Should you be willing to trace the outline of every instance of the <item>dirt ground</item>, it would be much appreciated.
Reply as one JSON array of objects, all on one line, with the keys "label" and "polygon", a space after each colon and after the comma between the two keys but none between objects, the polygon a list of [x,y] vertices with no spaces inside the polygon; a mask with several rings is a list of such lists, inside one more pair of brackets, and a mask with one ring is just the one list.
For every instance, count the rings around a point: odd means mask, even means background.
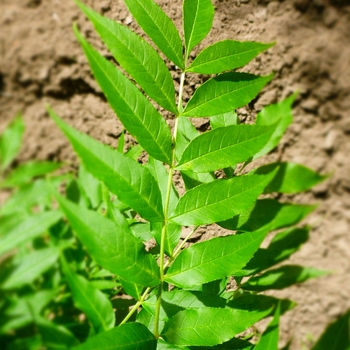
[{"label": "dirt ground", "polygon": [[[317,211],[310,216],[308,222],[313,225],[310,241],[291,259],[293,263],[330,270],[333,274],[274,294],[294,299],[299,305],[282,318],[282,345],[293,336],[292,350],[308,349],[319,336],[326,325],[350,307],[350,237],[349,233],[350,213],[350,114],[350,0],[212,0],[216,8],[214,26],[209,36],[198,49],[221,39],[253,40],[266,42],[277,41],[276,45],[251,63],[245,70],[260,74],[275,72],[275,79],[249,107],[240,111],[243,117],[261,109],[265,105],[280,100],[296,90],[300,92],[294,108],[294,123],[289,129],[277,151],[284,160],[302,163],[324,174],[332,173],[331,178],[308,193],[296,196],[294,201],[306,203],[320,203]],[[0,132],[18,111],[22,111],[26,125],[25,143],[20,156],[20,161],[31,159],[50,159],[74,162],[75,158],[67,142],[49,119],[45,110],[45,103],[49,103],[60,116],[79,129],[108,144],[116,145],[121,128],[90,73],[86,60],[72,32],[72,23],[77,21],[83,33],[104,54],[108,54],[92,30],[90,25],[71,0],[0,0]],[[133,28],[138,28],[121,0],[90,0],[85,2],[105,15]],[[181,26],[181,0],[157,0],[177,26]]]}]

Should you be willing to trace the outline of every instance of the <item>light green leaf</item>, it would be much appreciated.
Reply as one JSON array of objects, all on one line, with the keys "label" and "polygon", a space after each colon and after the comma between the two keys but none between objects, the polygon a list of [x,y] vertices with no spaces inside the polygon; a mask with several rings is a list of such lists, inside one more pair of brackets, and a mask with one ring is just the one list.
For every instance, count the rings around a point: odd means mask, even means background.
[{"label": "light green leaf", "polygon": [[21,217],[18,213],[11,215],[0,217],[0,230],[1,234],[0,239],[0,255],[1,255],[13,249],[17,248],[22,244],[31,240],[43,234],[63,216],[59,211],[51,211],[34,215]]},{"label": "light green leaf", "polygon": [[0,136],[0,173],[7,169],[9,165],[10,165],[17,155],[20,149],[22,143],[22,139],[25,127],[21,115],[18,114],[10,123],[3,132]]},{"label": "light green leaf", "polygon": [[123,68],[128,73],[132,76],[145,92],[149,96],[167,110],[177,114],[177,108],[175,102],[175,91],[172,78],[164,62],[152,46],[128,28],[112,20],[100,15],[80,2],[76,0],[76,3],[93,24],[96,30],[116,60]]},{"label": "light green leaf", "polygon": [[43,162],[35,161],[31,161],[21,165],[17,167],[7,175],[5,181],[0,184],[0,187],[11,187],[20,186],[31,181],[33,178],[45,175],[56,170],[61,167],[61,164],[53,162],[49,162],[41,161]]},{"label": "light green leaf", "polygon": [[113,150],[109,147],[100,143],[86,135],[82,134],[66,124],[51,111],[49,111],[51,116],[71,143],[73,147],[85,165],[87,171],[104,183],[112,193],[116,194],[121,201],[128,205],[141,215],[145,219],[151,221],[163,221],[163,214],[161,202],[161,196],[158,185],[153,177],[147,169],[143,167],[137,162],[118,152]]},{"label": "light green leaf", "polygon": [[[164,244],[164,248],[165,252],[168,256],[172,256],[173,251],[179,242],[181,236],[182,230],[182,226],[172,222],[168,222],[170,223],[167,223],[167,230]],[[154,223],[152,223],[151,226],[152,234],[159,246],[161,245],[161,240],[163,224],[164,223],[158,222]]]},{"label": "light green leaf", "polygon": [[100,333],[108,330],[114,327],[115,321],[114,311],[111,303],[108,299],[107,296],[97,289],[88,281],[83,277],[74,273],[61,255],[61,265],[65,275],[66,280],[71,290],[74,303],[76,307],[84,312],[91,323],[96,333]]},{"label": "light green leaf", "polygon": [[253,350],[254,346],[253,344],[247,341],[238,338],[234,338],[229,341],[222,344],[211,346],[190,347],[189,349],[192,350]]},{"label": "light green leaf", "polygon": [[189,170],[197,172],[207,172],[232,166],[245,161],[251,157],[263,147],[271,137],[277,125],[266,126],[246,125],[234,125],[218,128],[208,132],[204,133],[193,140],[184,151],[182,156],[176,168],[178,170]]},{"label": "light green leaf", "polygon": [[24,256],[9,277],[5,281],[1,288],[6,290],[7,289],[12,289],[21,287],[24,285],[32,282],[40,276],[46,271],[54,265],[58,258],[59,254],[59,250],[56,248],[45,248],[38,250],[34,251]]},{"label": "light green leaf", "polygon": [[327,328],[316,343],[312,348],[312,350],[350,350],[350,310],[349,310],[344,314],[337,320],[328,326]]},{"label": "light green leaf", "polygon": [[263,108],[257,116],[256,125],[269,125],[274,124],[278,121],[278,125],[274,133],[269,142],[265,145],[263,149],[259,151],[255,156],[254,154],[253,160],[258,158],[263,155],[267,154],[275,148],[284,134],[287,128],[291,123],[293,119],[292,115],[292,111],[291,107],[297,95],[298,94],[294,94],[282,101],[277,104],[273,104]]},{"label": "light green leaf", "polygon": [[185,108],[182,114],[183,116],[200,117],[210,117],[210,116],[228,112],[245,105],[255,98],[265,85],[272,79],[272,75],[261,77],[246,73],[228,72],[230,73],[224,73],[208,80],[197,89]]},{"label": "light green leaf", "polygon": [[219,223],[219,225],[227,229],[232,230],[254,231],[263,227],[265,227],[270,231],[297,224],[315,209],[316,205],[303,205],[287,203],[281,203],[274,199],[270,198],[256,201],[253,207],[229,220]]},{"label": "light green leaf", "polygon": [[184,36],[186,49],[186,53],[187,57],[188,57],[191,50],[205,38],[211,29],[214,16],[214,7],[211,0],[184,0],[183,5],[183,16]]},{"label": "light green leaf", "polygon": [[272,320],[265,331],[257,344],[254,349],[255,350],[278,350],[279,330],[280,303],[277,307],[275,313],[275,314]]},{"label": "light green leaf", "polygon": [[184,61],[182,51],[182,42],[178,32],[174,24],[154,0],[124,0],[129,10],[140,26],[145,32],[165,55],[180,68],[184,70]]},{"label": "light green leaf", "polygon": [[163,118],[155,108],[130,80],[124,76],[122,72],[89,45],[75,27],[75,33],[83,48],[95,77],[111,106],[125,127],[130,133],[149,154],[157,159],[170,164],[171,148],[172,141],[170,129]]},{"label": "light green leaf", "polygon": [[200,53],[186,70],[186,71],[204,74],[216,74],[224,71],[231,70],[242,67],[248,63],[259,54],[273,46],[274,43],[244,42],[242,42],[231,40],[223,40],[225,41],[220,41],[206,48]]},{"label": "light green leaf", "polygon": [[189,350],[189,348],[188,347],[178,346],[171,344],[168,343],[161,339],[158,339],[157,348],[157,350]]},{"label": "light green leaf", "polygon": [[157,345],[157,341],[153,334],[143,325],[139,323],[127,323],[122,325],[88,339],[87,341],[79,346],[74,348],[74,350],[97,350],[95,349],[104,350],[156,350]]},{"label": "light green leaf", "polygon": [[281,193],[296,193],[308,190],[317,184],[323,181],[330,176],[326,175],[322,175],[302,165],[290,162],[277,162],[262,166],[254,170],[252,173],[257,174],[266,174],[272,171],[278,170],[275,176],[267,186],[264,191],[264,193],[280,192]]},{"label": "light green leaf", "polygon": [[179,312],[167,322],[162,333],[162,337],[168,342],[176,345],[195,346],[207,346],[220,344],[231,339],[237,334],[245,330],[259,320],[269,314],[270,310],[250,312],[244,310],[234,309],[206,308],[196,309],[192,309],[184,310]]},{"label": "light green leaf", "polygon": [[194,286],[216,280],[230,275],[234,272],[243,268],[252,257],[259,247],[267,233],[265,230],[238,235],[219,237],[195,244],[183,250],[170,267],[165,276],[165,280],[170,283],[180,287],[185,288]]},{"label": "light green leaf", "polygon": [[263,291],[273,289],[283,289],[288,287],[294,284],[301,283],[307,280],[312,278],[316,278],[322,276],[327,275],[331,272],[321,270],[294,265],[286,265],[279,268],[266,271],[262,275],[251,278],[241,286],[243,290],[258,291]]},{"label": "light green leaf", "polygon": [[78,174],[79,183],[81,186],[83,191],[89,200],[91,204],[92,208],[98,208],[102,201],[102,189],[101,182],[90,173],[87,171],[83,163],[81,163],[79,167],[79,176]]},{"label": "light green leaf", "polygon": [[234,125],[239,125],[240,121],[237,114],[233,111],[232,111],[210,117],[210,123],[212,130],[216,129],[220,127],[224,127]]},{"label": "light green leaf", "polygon": [[273,239],[268,248],[262,248],[258,249],[254,256],[242,270],[234,273],[235,276],[247,276],[255,274],[273,266],[290,257],[294,253],[299,250],[300,246],[308,241],[309,235],[309,228],[293,228],[277,234]]},{"label": "light green leaf", "polygon": [[226,180],[219,180],[209,183],[200,185],[186,192],[180,199],[170,219],[180,225],[187,226],[193,225],[198,226],[226,220],[250,208],[259,195],[262,193],[265,187],[270,181],[273,176],[270,174],[266,176],[251,175],[236,177]]},{"label": "light green leaf", "polygon": [[154,287],[159,281],[159,273],[157,264],[152,255],[146,252],[144,246],[131,232],[126,230],[124,226],[118,226],[112,221],[94,211],[91,211],[72,203],[60,196],[56,195],[60,207],[66,216],[75,232],[89,253],[96,261],[99,265],[113,273],[129,281],[140,285]]},{"label": "light green leaf", "polygon": [[139,300],[141,299],[141,295],[144,288],[143,287],[129,281],[125,280],[121,278],[120,281],[121,284],[124,290],[128,295],[132,296],[135,300]]}]

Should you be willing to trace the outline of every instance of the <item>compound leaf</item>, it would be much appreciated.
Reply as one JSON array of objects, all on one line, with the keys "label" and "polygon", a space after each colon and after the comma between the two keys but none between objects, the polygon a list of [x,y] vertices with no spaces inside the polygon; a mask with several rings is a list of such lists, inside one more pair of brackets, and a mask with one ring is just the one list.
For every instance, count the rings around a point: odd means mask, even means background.
[{"label": "compound leaf", "polygon": [[244,267],[254,254],[267,234],[265,230],[237,235],[221,237],[217,237],[210,240],[195,244],[182,251],[170,267],[165,277],[166,281],[182,288],[186,288],[216,280],[230,275],[235,271],[239,270]]},{"label": "compound leaf", "polygon": [[216,74],[224,71],[231,70],[242,67],[262,52],[268,49],[274,45],[274,43],[244,42],[242,42],[231,40],[223,40],[225,41],[220,41],[206,48],[200,53],[186,70],[186,71],[204,74]]},{"label": "compound leaf", "polygon": [[71,143],[74,149],[83,162],[87,170],[94,176],[105,183],[111,192],[117,195],[122,202],[128,205],[141,215],[145,219],[151,221],[162,221],[163,215],[160,190],[155,180],[148,170],[140,165],[138,162],[118,152],[113,150],[109,147],[100,143],[92,138],[79,132],[62,121],[53,111],[49,111],[51,116]]},{"label": "compound leaf", "polygon": [[111,106],[125,127],[130,133],[149,154],[155,158],[170,164],[171,146],[172,141],[170,129],[158,111],[128,78],[124,76],[122,72],[90,46],[75,27],[75,33],[82,46],[95,77]]},{"label": "compound leaf", "polygon": [[154,0],[124,0],[129,10],[140,26],[158,47],[169,59],[182,69],[184,69],[184,61],[182,51],[182,42],[178,32],[174,24]]},{"label": "compound leaf", "polygon": [[272,79],[272,75],[261,77],[246,73],[228,72],[230,73],[224,73],[208,80],[197,89],[185,108],[182,114],[183,116],[200,117],[206,117],[228,112],[247,104],[253,99],[254,99],[264,86]]},{"label": "compound leaf", "polygon": [[89,253],[96,261],[99,265],[113,273],[131,282],[144,286],[155,286],[159,281],[158,265],[152,255],[146,252],[144,246],[131,232],[126,230],[125,226],[121,226],[94,211],[88,210],[73,203],[60,196],[56,195],[60,207],[66,216],[75,232]]},{"label": "compound leaf", "polygon": [[83,277],[74,273],[70,268],[64,258],[61,256],[61,263],[65,276],[67,282],[71,290],[74,303],[76,307],[84,312],[89,320],[91,322],[96,333],[100,333],[108,330],[114,327],[115,321],[114,311],[111,303],[108,299],[107,296],[97,289],[88,281]]},{"label": "compound leaf", "polygon": [[301,283],[309,279],[318,277],[326,275],[331,272],[321,270],[294,265],[286,265],[276,269],[269,270],[258,276],[251,278],[241,286],[243,290],[258,291],[258,292],[273,289],[283,289],[297,283]]},{"label": "compound leaf", "polygon": [[164,62],[153,48],[143,39],[128,28],[112,20],[100,15],[80,2],[76,0],[77,4],[94,25],[96,30],[115,58],[125,71],[131,75],[135,80],[150,97],[166,109],[176,114],[177,110],[175,102],[175,91],[173,81],[169,72]]},{"label": "compound leaf", "polygon": [[23,135],[25,127],[21,115],[17,115],[6,128],[0,136],[0,171],[3,171],[10,165],[17,155],[20,149]]},{"label": "compound leaf", "polygon": [[184,35],[187,57],[191,50],[204,39],[211,29],[214,16],[214,8],[211,0],[184,0],[183,5],[183,13]]},{"label": "compound leaf", "polygon": [[183,226],[189,226],[193,225],[198,226],[226,220],[250,208],[259,195],[262,193],[265,187],[270,181],[273,176],[270,174],[266,176],[252,175],[236,177],[226,180],[218,180],[200,185],[186,192],[180,199],[173,213],[169,219]]},{"label": "compound leaf", "polygon": [[245,125],[234,125],[218,128],[200,135],[193,140],[184,151],[182,156],[176,168],[178,170],[191,170],[197,172],[207,172],[232,166],[245,161],[251,157],[265,145],[271,137],[275,129],[276,125],[267,126]]},{"label": "compound leaf", "polygon": [[84,343],[73,349],[76,350],[97,350],[95,349],[104,350],[156,350],[157,345],[157,341],[153,334],[142,324],[138,323],[127,323],[90,338]]}]

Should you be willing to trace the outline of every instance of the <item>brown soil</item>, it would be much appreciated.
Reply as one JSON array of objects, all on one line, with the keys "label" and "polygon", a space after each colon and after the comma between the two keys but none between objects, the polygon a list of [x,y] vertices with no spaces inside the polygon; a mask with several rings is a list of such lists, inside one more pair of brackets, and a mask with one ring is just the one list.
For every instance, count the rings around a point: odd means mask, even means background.
[{"label": "brown soil", "polygon": [[[275,71],[275,79],[250,107],[241,111],[243,116],[260,109],[265,105],[279,100],[296,90],[301,92],[295,104],[295,121],[288,131],[279,148],[282,159],[302,163],[322,173],[333,173],[331,178],[308,193],[294,197],[296,201],[306,203],[315,202],[321,205],[308,221],[313,224],[310,241],[290,260],[294,263],[335,271],[332,275],[308,282],[274,294],[293,298],[300,305],[282,319],[282,344],[293,336],[293,350],[308,349],[328,323],[350,307],[350,237],[349,233],[350,211],[350,163],[346,160],[350,153],[350,0],[289,0],[281,1],[259,0],[212,0],[216,7],[214,26],[210,34],[201,47],[221,39],[232,38],[239,40],[276,41],[277,45],[251,63],[247,69],[252,72],[263,74]],[[102,52],[107,53],[84,17],[71,0],[0,0],[0,133],[11,118],[19,111],[23,112],[26,125],[25,143],[20,156],[20,162],[33,158],[71,161],[75,159],[66,141],[48,117],[44,105],[48,102],[60,116],[79,129],[92,135],[103,142],[115,145],[122,129],[105,101],[89,70],[88,64],[71,30],[73,22],[77,21],[83,33]],[[90,0],[85,2],[102,13],[133,28],[137,27],[121,0]],[[181,22],[181,0],[166,1],[158,1],[180,28]]]}]

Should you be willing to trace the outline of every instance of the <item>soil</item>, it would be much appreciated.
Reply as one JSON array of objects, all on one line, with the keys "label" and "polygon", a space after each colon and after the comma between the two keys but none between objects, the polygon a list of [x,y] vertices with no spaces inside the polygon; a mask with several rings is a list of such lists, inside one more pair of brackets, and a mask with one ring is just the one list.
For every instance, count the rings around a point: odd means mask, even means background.
[{"label": "soil", "polygon": [[[215,41],[227,38],[268,42],[277,41],[276,45],[253,61],[245,70],[259,74],[275,73],[275,78],[248,107],[240,110],[241,118],[249,117],[266,105],[277,101],[298,90],[299,96],[294,106],[294,123],[289,129],[277,151],[283,160],[302,163],[324,174],[331,173],[332,177],[311,191],[294,197],[294,201],[306,203],[318,203],[319,207],[307,220],[312,225],[311,240],[291,259],[292,263],[334,271],[329,275],[273,294],[293,298],[299,305],[282,318],[281,346],[293,337],[292,350],[309,349],[327,325],[350,307],[350,237],[349,233],[350,213],[350,164],[347,160],[350,152],[350,0],[213,0],[216,10],[213,30],[197,50]],[[91,74],[85,58],[72,32],[72,23],[77,22],[84,35],[107,56],[106,50],[95,35],[89,23],[70,0],[0,0],[0,133],[19,110],[23,113],[26,125],[24,145],[19,158],[19,163],[31,159],[52,159],[75,163],[76,159],[67,142],[50,120],[45,110],[45,103],[49,103],[59,115],[80,130],[90,134],[105,143],[115,146],[122,129],[114,114],[108,106]],[[129,14],[122,0],[85,1],[98,11],[139,31],[135,22]],[[181,25],[181,0],[157,0],[180,29]],[[203,119],[197,126],[205,126]]]}]

